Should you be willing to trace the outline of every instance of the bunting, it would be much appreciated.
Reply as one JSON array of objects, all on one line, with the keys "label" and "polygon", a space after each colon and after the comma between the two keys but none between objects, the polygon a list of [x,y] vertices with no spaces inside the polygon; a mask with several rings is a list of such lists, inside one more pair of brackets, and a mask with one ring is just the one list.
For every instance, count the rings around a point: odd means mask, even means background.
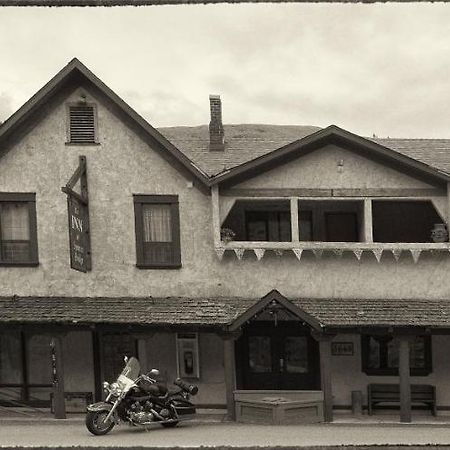
[{"label": "bunting", "polygon": [[372,249],[372,253],[373,253],[378,263],[380,263],[381,258],[383,251],[382,247],[377,249]]},{"label": "bunting", "polygon": [[258,261],[262,259],[265,253],[265,249],[254,249],[254,252]]},{"label": "bunting", "polygon": [[217,255],[219,260],[222,260],[224,255],[225,249],[224,247],[217,247],[216,246],[215,251]]},{"label": "bunting", "polygon": [[420,257],[422,250],[418,249],[410,249],[410,251],[414,262],[416,265]]},{"label": "bunting", "polygon": [[234,251],[238,259],[238,260],[242,260],[245,250],[246,249],[240,248],[236,248],[238,249],[234,249]]},{"label": "bunting", "polygon": [[393,249],[391,250],[395,260],[398,261],[401,255],[402,251],[401,249]]},{"label": "bunting", "polygon": [[297,248],[295,248],[291,250],[293,251],[293,252],[299,261],[301,260],[301,256],[302,256],[303,249]]},{"label": "bunting", "polygon": [[353,252],[359,262],[360,258],[361,259],[363,251],[362,249],[354,249]]}]

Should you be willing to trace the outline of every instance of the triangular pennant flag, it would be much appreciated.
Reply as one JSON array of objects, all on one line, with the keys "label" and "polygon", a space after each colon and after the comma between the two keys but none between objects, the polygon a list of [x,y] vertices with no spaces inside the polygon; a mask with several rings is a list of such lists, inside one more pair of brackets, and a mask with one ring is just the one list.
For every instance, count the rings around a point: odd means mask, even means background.
[{"label": "triangular pennant flag", "polygon": [[323,249],[313,249],[312,251],[316,258],[321,258],[323,253]]},{"label": "triangular pennant flag", "polygon": [[379,248],[377,249],[373,249],[372,252],[374,255],[378,263],[380,262],[383,251],[383,249]]},{"label": "triangular pennant flag", "polygon": [[391,250],[395,260],[398,261],[401,255],[402,251],[401,249],[393,249]]},{"label": "triangular pennant flag", "polygon": [[353,252],[355,255],[358,261],[360,260],[362,255],[363,251],[362,249],[354,249]]},{"label": "triangular pennant flag", "polygon": [[410,251],[414,262],[416,265],[418,261],[420,257],[420,255],[422,250],[418,249],[410,249]]},{"label": "triangular pennant flag", "polygon": [[224,251],[225,253],[225,248],[223,247],[217,247],[216,246],[215,251],[220,261],[221,260],[223,259]]},{"label": "triangular pennant flag", "polygon": [[343,253],[343,249],[333,249],[333,253],[338,257],[342,257]]},{"label": "triangular pennant flag", "polygon": [[240,260],[241,260],[244,254],[245,250],[246,249],[240,248],[236,249],[234,249],[234,251],[239,261]]},{"label": "triangular pennant flag", "polygon": [[274,249],[274,252],[277,256],[281,257],[283,254],[283,250],[281,249]]},{"label": "triangular pennant flag", "polygon": [[303,249],[295,248],[291,250],[293,251],[293,252],[299,261],[300,261],[302,255]]},{"label": "triangular pennant flag", "polygon": [[256,256],[258,261],[262,259],[265,253],[265,249],[254,249],[254,252]]}]

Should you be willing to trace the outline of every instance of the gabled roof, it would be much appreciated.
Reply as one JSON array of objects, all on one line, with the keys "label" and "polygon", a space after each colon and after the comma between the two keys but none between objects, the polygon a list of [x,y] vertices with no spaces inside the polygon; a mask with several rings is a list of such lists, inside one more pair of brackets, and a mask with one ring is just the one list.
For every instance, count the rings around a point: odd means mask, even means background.
[{"label": "gabled roof", "polygon": [[[255,159],[273,152],[287,145],[321,130],[321,128],[312,126],[288,125],[237,124],[239,125],[224,125],[226,143],[224,152],[209,152],[209,134],[207,125],[195,126],[163,127],[158,129],[164,136],[172,142],[182,151],[198,166],[207,173],[209,177],[213,177]],[[368,141],[372,141],[405,156],[416,160],[439,171],[450,173],[450,139],[409,139],[387,138],[367,138]]]},{"label": "gabled roof", "polygon": [[46,104],[53,95],[65,86],[65,83],[78,77],[90,83],[104,95],[142,130],[152,145],[161,155],[192,176],[203,186],[208,186],[208,176],[201,170],[182,152],[170,142],[107,86],[83,64],[76,58],[74,58],[44,86],[19,109],[0,126],[0,152],[3,150],[1,146],[10,138],[17,129],[33,116],[33,114]]},{"label": "gabled roof", "polygon": [[304,155],[328,144],[334,143],[368,158],[380,160],[400,170],[406,171],[409,175],[418,177],[427,181],[442,184],[450,182],[450,175],[442,171],[417,160],[395,151],[385,146],[347,131],[335,125],[331,125],[284,146],[215,176],[211,180],[211,185],[223,183],[233,184],[270,170],[279,165],[284,164],[300,156]]}]

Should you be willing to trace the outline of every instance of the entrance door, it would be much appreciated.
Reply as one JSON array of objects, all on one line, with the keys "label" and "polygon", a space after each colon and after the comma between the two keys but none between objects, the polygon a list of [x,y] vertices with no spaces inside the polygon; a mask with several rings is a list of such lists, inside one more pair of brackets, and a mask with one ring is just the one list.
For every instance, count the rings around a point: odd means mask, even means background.
[{"label": "entrance door", "polygon": [[258,322],[248,325],[238,343],[238,362],[242,389],[293,390],[300,390],[317,389],[319,382],[318,355],[318,348],[317,344],[310,335],[309,328],[303,327],[297,322],[285,322],[279,321],[277,325],[272,322]]}]

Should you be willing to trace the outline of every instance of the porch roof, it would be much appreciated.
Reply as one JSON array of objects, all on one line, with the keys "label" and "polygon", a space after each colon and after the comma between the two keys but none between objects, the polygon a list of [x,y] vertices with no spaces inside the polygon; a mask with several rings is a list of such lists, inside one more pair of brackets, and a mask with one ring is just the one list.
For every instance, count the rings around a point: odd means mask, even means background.
[{"label": "porch roof", "polygon": [[[125,324],[169,326],[174,325],[188,325],[227,328],[248,310],[258,303],[261,299],[253,299],[232,297],[200,298],[172,297],[163,298],[143,297],[0,297],[0,323],[107,324]],[[381,299],[289,299],[293,304],[315,320],[323,328],[380,327],[409,327],[450,328],[450,300],[400,299],[391,300]]]}]

